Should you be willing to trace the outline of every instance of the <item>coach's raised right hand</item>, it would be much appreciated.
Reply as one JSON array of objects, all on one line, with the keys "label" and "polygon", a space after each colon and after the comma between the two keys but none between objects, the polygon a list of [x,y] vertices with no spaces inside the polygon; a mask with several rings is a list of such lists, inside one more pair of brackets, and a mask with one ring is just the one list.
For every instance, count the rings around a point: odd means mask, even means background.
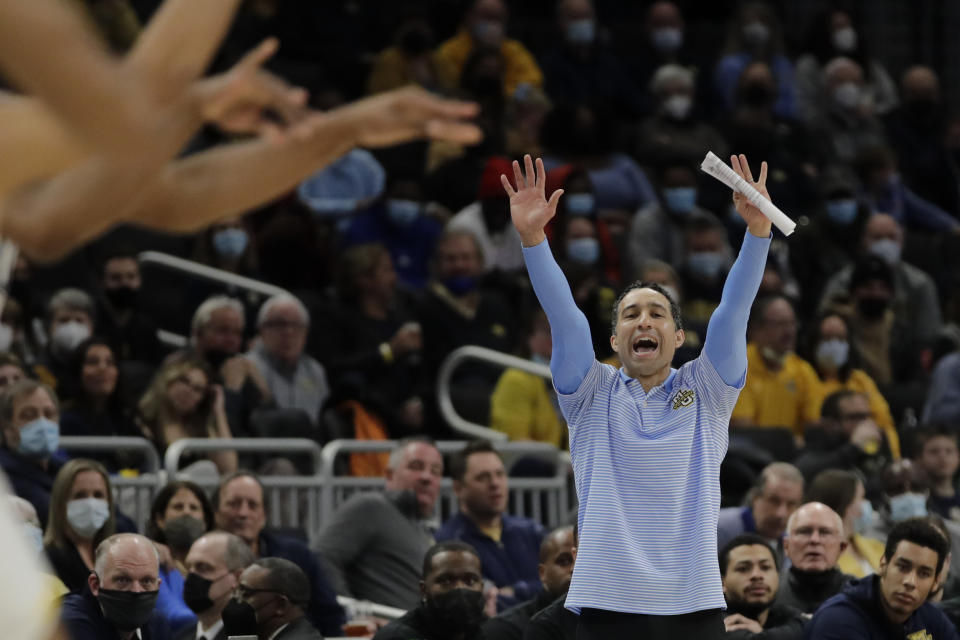
[{"label": "coach's raised right hand", "polygon": [[536,159],[536,171],[530,155],[524,155],[526,179],[521,171],[519,162],[514,161],[513,166],[516,188],[514,189],[505,175],[501,175],[501,181],[510,199],[511,218],[521,238],[523,246],[528,247],[535,246],[545,239],[544,227],[555,214],[558,202],[563,190],[559,189],[552,194],[548,201],[545,196],[545,185],[546,173],[541,158]]}]

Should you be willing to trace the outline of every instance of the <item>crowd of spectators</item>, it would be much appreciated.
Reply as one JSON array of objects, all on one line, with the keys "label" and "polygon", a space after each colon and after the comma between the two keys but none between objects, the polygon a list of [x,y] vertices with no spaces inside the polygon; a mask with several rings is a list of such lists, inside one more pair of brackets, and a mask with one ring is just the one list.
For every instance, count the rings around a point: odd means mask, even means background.
[{"label": "crowd of spectators", "polygon": [[[809,12],[808,25],[786,25],[777,3],[742,2],[707,29],[696,4],[481,0],[382,3],[245,1],[213,66],[223,70],[267,34],[281,39],[270,70],[309,90],[311,106],[322,109],[412,83],[479,103],[484,140],[472,148],[427,141],[372,152],[354,149],[273,205],[217,224],[195,237],[162,236],[120,227],[56,264],[17,263],[0,322],[0,463],[28,532],[62,584],[64,624],[75,640],[104,637],[219,640],[229,630],[280,639],[340,635],[346,619],[335,595],[369,600],[409,612],[379,631],[376,638],[573,638],[577,619],[561,605],[576,558],[576,527],[545,531],[542,523],[508,515],[510,469],[489,442],[472,442],[446,460],[431,442],[457,437],[439,413],[436,382],[443,360],[459,346],[476,345],[550,364],[550,328],[531,291],[500,178],[524,152],[544,157],[548,191],[565,190],[546,236],[590,325],[596,359],[617,364],[610,342],[610,312],[620,288],[636,279],[659,284],[681,307],[686,337],[673,365],[695,359],[745,230],[725,189],[697,169],[706,151],[768,161],[770,195],[799,225],[793,237],[775,237],[749,327],[747,381],[732,416],[730,451],[723,467],[718,546],[731,637],[800,638],[805,623],[813,638],[882,637],[856,623],[867,618],[951,638],[928,599],[956,621],[960,591],[960,518],[959,265],[956,259],[960,228],[959,117],[948,106],[936,69],[921,64],[894,70],[853,11],[835,7]],[[143,436],[161,453],[182,438],[308,437],[322,444],[337,438],[401,441],[390,455],[349,455],[344,473],[385,478],[385,490],[352,497],[323,525],[313,550],[294,532],[269,528],[263,476],[306,473],[302,460],[227,449],[181,456],[181,472],[219,484],[212,495],[188,480],[174,481],[157,495],[142,537],[118,503],[109,478],[146,470],[137,451],[94,452],[71,460],[59,446],[59,436]],[[550,383],[531,373],[470,362],[456,370],[449,390],[458,414],[514,439],[567,447],[566,430]],[[288,290],[266,298],[230,284],[218,286],[146,271],[137,256],[151,248]],[[127,50],[158,3],[152,0],[84,1],[112,49]],[[442,475],[451,476],[459,510],[442,524],[434,520]],[[186,152],[207,148],[220,134],[206,130]],[[177,349],[160,340],[158,329],[188,337]],[[905,596],[898,580],[915,581]]]}]

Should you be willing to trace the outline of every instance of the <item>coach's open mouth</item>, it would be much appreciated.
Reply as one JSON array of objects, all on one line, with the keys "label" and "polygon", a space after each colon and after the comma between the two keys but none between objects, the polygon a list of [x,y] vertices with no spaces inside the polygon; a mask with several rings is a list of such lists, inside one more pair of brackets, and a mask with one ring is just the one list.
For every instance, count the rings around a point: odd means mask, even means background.
[{"label": "coach's open mouth", "polygon": [[634,354],[639,357],[645,357],[654,354],[658,349],[659,344],[657,339],[652,336],[643,335],[636,338],[635,339],[632,346]]}]

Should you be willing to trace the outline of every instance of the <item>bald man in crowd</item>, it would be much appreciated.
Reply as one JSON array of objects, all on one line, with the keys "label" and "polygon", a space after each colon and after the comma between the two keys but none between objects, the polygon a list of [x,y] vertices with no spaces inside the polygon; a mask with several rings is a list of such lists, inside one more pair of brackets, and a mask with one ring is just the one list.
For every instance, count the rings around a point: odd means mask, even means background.
[{"label": "bald man in crowd", "polygon": [[777,603],[788,605],[808,614],[813,613],[824,601],[840,592],[843,586],[853,578],[837,569],[837,560],[847,545],[842,518],[828,506],[819,502],[810,502],[801,506],[790,516],[783,542],[785,551],[792,565],[783,573]]},{"label": "bald man in crowd", "polygon": [[61,619],[73,640],[152,640],[153,636],[148,625],[154,610],[160,584],[158,551],[151,540],[139,534],[114,534],[98,545],[95,554],[95,566],[82,593],[69,595],[64,601],[61,613]]}]

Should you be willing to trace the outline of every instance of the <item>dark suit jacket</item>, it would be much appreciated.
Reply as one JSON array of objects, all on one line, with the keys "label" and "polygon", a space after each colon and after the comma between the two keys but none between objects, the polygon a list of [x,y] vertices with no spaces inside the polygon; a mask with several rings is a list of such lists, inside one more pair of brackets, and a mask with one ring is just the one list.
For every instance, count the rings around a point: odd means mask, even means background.
[{"label": "dark suit jacket", "polygon": [[310,623],[305,617],[292,622],[276,636],[275,640],[323,640],[323,636]]}]

